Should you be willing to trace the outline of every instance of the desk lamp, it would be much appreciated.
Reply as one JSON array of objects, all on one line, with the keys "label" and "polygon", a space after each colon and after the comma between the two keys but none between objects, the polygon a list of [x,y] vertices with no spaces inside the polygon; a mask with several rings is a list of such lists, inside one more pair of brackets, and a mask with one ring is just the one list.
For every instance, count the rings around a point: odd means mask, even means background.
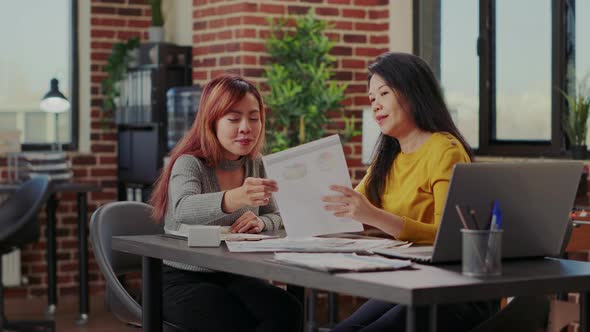
[{"label": "desk lamp", "polygon": [[58,79],[52,78],[50,85],[50,91],[45,95],[41,101],[40,105],[40,109],[45,112],[54,113],[55,115],[55,145],[57,146],[57,150],[61,152],[61,144],[59,143],[58,120],[59,113],[65,112],[70,109],[70,103],[64,95],[59,91],[58,84]]}]

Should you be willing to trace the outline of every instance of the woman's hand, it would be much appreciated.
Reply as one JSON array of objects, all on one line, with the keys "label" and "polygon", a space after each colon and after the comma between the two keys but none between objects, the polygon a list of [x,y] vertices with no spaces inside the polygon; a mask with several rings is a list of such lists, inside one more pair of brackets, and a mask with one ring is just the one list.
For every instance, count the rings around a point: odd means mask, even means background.
[{"label": "woman's hand", "polygon": [[230,228],[230,233],[260,233],[264,228],[264,222],[257,216],[251,211],[247,211],[234,222]]},{"label": "woman's hand", "polygon": [[334,216],[339,217],[348,217],[364,223],[369,224],[376,209],[364,195],[349,188],[337,185],[331,185],[330,189],[343,195],[326,196],[322,197],[322,201],[334,204],[329,204],[324,207],[326,211],[332,211]]},{"label": "woman's hand", "polygon": [[278,189],[276,181],[269,179],[249,177],[245,179],[243,185],[237,188],[227,191],[224,196],[223,203],[223,211],[230,213],[245,206],[250,206],[254,207],[267,205],[270,201],[272,193],[278,191]]},{"label": "woman's hand", "polygon": [[335,217],[349,217],[365,224],[378,228],[396,238],[400,236],[404,223],[402,217],[391,213],[376,207],[362,194],[344,186],[333,185],[329,188],[343,195],[330,196],[326,196],[321,199],[325,202],[332,203],[325,206],[325,210],[332,211]]}]

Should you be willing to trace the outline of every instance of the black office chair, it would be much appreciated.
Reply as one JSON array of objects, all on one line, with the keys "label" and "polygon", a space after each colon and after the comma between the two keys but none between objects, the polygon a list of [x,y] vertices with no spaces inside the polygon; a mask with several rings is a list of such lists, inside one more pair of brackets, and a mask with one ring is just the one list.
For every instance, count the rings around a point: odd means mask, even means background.
[{"label": "black office chair", "polygon": [[[113,236],[162,234],[163,230],[162,226],[152,222],[150,216],[153,207],[139,202],[113,202],[100,207],[93,213],[90,223],[90,236],[95,258],[104,277],[106,285],[105,295],[107,308],[120,320],[128,324],[140,327],[142,312],[140,303],[130,293],[126,287],[122,284],[121,279],[130,274],[142,270],[142,257],[112,250],[111,241]],[[166,332],[183,332],[192,331],[165,321],[162,329]]]},{"label": "black office chair", "polygon": [[[48,190],[49,186],[49,178],[46,176],[41,176],[29,180],[22,184],[20,188],[6,200],[0,204],[0,256],[10,253],[15,249],[38,240],[40,232],[40,223],[38,219],[38,215],[49,194]],[[1,281],[2,273],[2,264],[0,264],[0,331],[6,330],[17,331],[55,331],[55,322],[50,320],[28,321],[10,321],[5,318],[4,303],[3,285]]]}]

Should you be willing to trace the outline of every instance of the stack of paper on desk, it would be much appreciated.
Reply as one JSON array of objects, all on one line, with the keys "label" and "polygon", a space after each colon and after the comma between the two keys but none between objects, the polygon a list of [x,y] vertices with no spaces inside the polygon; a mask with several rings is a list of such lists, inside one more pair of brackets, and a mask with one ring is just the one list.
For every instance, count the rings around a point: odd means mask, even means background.
[{"label": "stack of paper on desk", "polygon": [[269,239],[261,241],[251,242],[226,242],[229,252],[345,252],[349,253],[356,252],[371,252],[372,249],[383,247],[389,247],[406,244],[408,242],[385,239],[371,240],[361,239],[328,238],[311,237],[307,238],[298,238],[292,239],[288,238],[276,239]]},{"label": "stack of paper on desk", "polygon": [[364,256],[353,254],[331,253],[276,253],[274,257],[273,261],[290,264],[311,269],[334,273],[339,272],[359,272],[378,271],[393,270],[405,268],[412,266],[412,262],[407,260],[391,259],[375,256]]},{"label": "stack of paper on desk", "polygon": [[[221,241],[256,241],[264,239],[269,239],[278,238],[278,236],[274,236],[261,234],[235,233],[230,233],[229,226],[221,226],[220,237]],[[178,231],[166,230],[166,233],[175,236],[183,238],[187,238],[188,234],[188,229],[192,226],[184,224],[183,223]]]}]

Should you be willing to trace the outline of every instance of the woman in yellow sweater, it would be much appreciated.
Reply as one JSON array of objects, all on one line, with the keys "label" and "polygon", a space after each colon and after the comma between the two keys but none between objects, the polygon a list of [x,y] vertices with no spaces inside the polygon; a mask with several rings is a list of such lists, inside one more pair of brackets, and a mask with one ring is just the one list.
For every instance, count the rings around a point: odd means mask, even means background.
[{"label": "woman in yellow sweater", "polygon": [[[369,170],[355,190],[336,185],[331,187],[338,195],[324,197],[327,210],[340,217],[349,217],[380,229],[398,239],[423,244],[432,244],[439,225],[453,167],[457,163],[471,162],[473,158],[472,152],[453,122],[444,101],[440,86],[427,64],[417,56],[399,53],[385,53],[369,66],[369,97],[374,118],[382,132]],[[333,331],[405,331],[406,307],[377,300],[369,300],[355,313],[336,327]],[[497,301],[492,302],[457,304],[439,306],[437,326],[440,331],[467,331],[491,315],[498,307]]]}]

